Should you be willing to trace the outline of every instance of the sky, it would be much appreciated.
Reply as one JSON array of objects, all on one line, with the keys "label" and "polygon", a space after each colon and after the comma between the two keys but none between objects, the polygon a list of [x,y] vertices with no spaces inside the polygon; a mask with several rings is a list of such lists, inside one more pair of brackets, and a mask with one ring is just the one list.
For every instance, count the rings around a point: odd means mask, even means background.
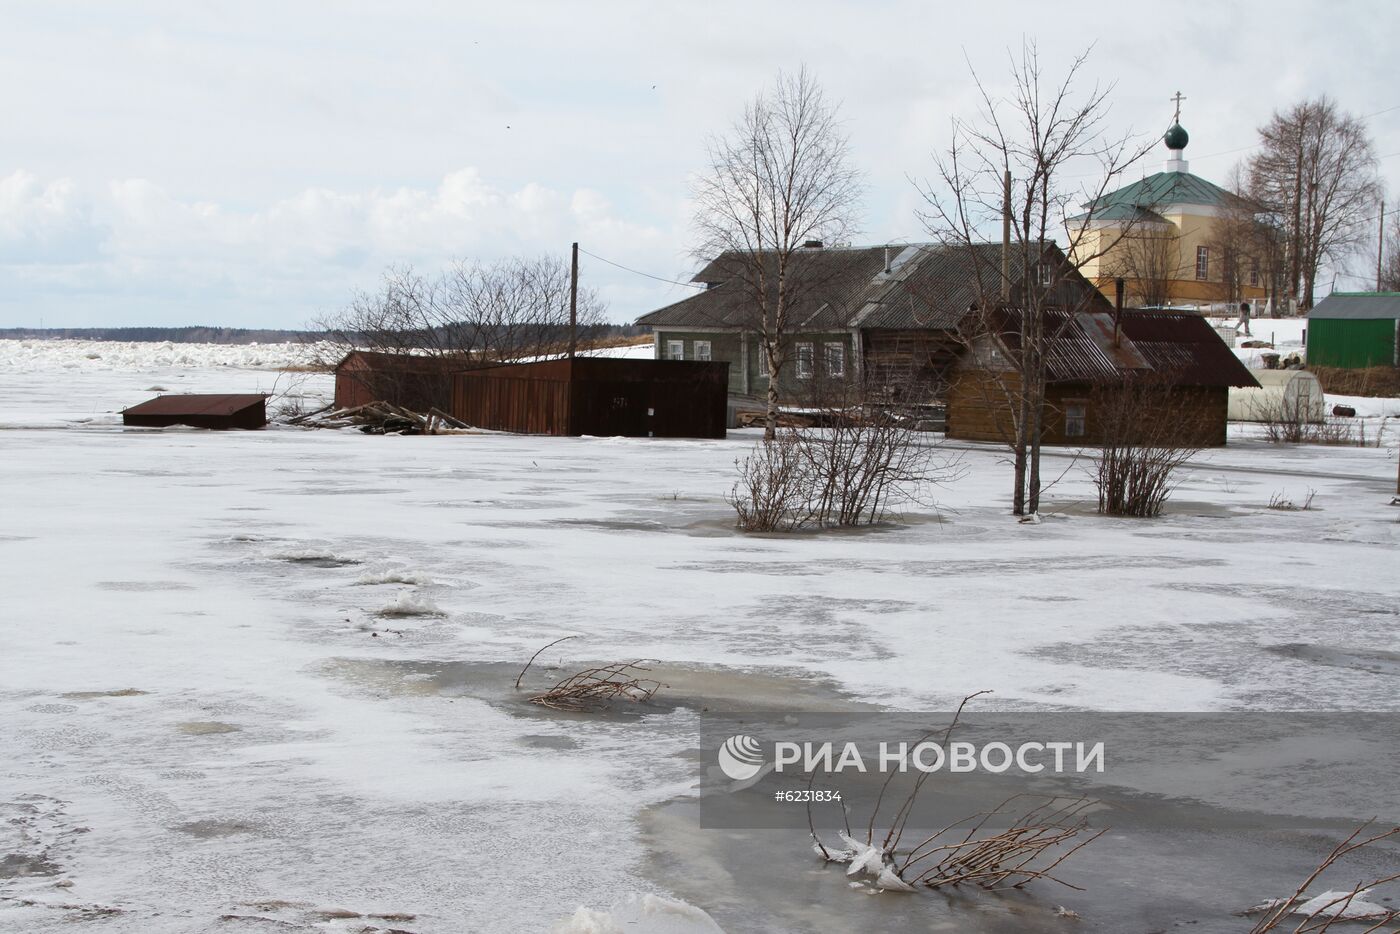
[{"label": "sky", "polygon": [[[854,163],[866,176],[857,243],[924,241],[916,182],[933,174],[933,155],[947,148],[952,120],[976,115],[973,67],[995,93],[1006,81],[1008,52],[1034,39],[1048,78],[1056,81],[1074,55],[1093,45],[1082,84],[1112,85],[1108,129],[1157,138],[1171,121],[1173,93],[1181,91],[1191,171],[1221,183],[1274,110],[1323,92],[1368,121],[1389,195],[1400,193],[1400,99],[1392,48],[1400,13],[1392,2],[1064,3],[766,2],[686,4],[651,2],[264,3],[10,2],[0,21],[0,327],[182,325],[303,328],[336,311],[393,265],[433,272],[456,260],[550,253],[566,258],[572,240],[582,245],[581,277],[606,299],[611,320],[627,321],[690,293],[684,284],[697,267],[690,195],[693,176],[704,169],[706,137],[724,131],[778,72],[807,65],[840,108]],[[1138,173],[1156,171],[1167,154],[1158,146]],[[1366,288],[1365,279],[1341,276],[1337,288]],[[1343,271],[1364,274],[1375,253]]]}]

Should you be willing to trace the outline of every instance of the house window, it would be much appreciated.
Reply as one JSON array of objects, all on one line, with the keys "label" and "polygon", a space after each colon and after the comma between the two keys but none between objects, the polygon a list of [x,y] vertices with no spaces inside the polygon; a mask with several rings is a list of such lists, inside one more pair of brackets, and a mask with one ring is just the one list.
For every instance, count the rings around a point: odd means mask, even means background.
[{"label": "house window", "polygon": [[1086,432],[1086,405],[1082,403],[1068,403],[1065,410],[1065,437],[1070,438],[1083,437]]},{"label": "house window", "polygon": [[844,344],[837,342],[832,342],[825,345],[825,367],[826,375],[837,378],[844,378],[845,372],[845,349]]},{"label": "house window", "polygon": [[1209,251],[1208,247],[1198,245],[1196,253],[1195,279],[1199,280],[1207,280],[1209,277]]},{"label": "house window", "polygon": [[1037,267],[1038,280],[1041,287],[1050,287],[1053,283],[1053,271],[1050,266],[1040,263]]},{"label": "house window", "polygon": [[1258,259],[1252,259],[1250,264],[1249,279],[1249,285],[1252,287],[1258,287],[1260,282],[1260,271]]},{"label": "house window", "polygon": [[711,361],[711,341],[697,341],[694,342],[694,359],[698,361]]},{"label": "house window", "polygon": [[814,366],[814,345],[810,343],[797,343],[796,348],[796,363],[797,379],[807,379],[812,377]]},{"label": "house window", "polygon": [[666,343],[666,358],[672,360],[684,360],[684,340],[668,340]]}]

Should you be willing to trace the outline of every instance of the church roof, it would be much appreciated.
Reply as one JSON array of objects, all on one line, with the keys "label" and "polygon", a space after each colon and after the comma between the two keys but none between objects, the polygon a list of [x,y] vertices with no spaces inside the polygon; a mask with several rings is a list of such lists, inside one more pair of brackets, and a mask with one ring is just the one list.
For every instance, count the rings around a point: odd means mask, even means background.
[{"label": "church roof", "polygon": [[1096,217],[1111,208],[1136,208],[1159,211],[1167,205],[1199,205],[1218,206],[1228,204],[1236,200],[1237,196],[1207,180],[1188,172],[1165,171],[1156,173],[1101,197],[1091,204]]}]

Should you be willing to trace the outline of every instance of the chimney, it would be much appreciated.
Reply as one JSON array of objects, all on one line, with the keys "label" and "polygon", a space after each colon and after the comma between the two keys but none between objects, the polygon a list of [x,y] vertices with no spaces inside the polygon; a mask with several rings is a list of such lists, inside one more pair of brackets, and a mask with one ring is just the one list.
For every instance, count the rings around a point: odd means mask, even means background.
[{"label": "chimney", "polygon": [[1011,228],[1011,174],[1008,168],[1004,174],[1003,210],[1002,225],[1003,229],[1001,267],[1001,297],[1003,302],[1010,302],[1010,250]]},{"label": "chimney", "polygon": [[823,243],[821,240],[811,239],[813,240],[808,240],[803,243],[803,249],[823,249]]},{"label": "chimney", "polygon": [[887,276],[891,272],[890,257],[890,249],[888,245],[885,245],[884,250],[884,272]]}]

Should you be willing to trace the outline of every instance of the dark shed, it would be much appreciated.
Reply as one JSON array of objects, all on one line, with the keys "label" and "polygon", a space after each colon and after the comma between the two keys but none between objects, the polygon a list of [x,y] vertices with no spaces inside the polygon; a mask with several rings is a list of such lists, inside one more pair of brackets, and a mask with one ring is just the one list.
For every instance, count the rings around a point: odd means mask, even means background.
[{"label": "dark shed", "polygon": [[433,406],[445,410],[450,404],[452,395],[452,373],[474,365],[464,357],[416,355],[365,351],[351,351],[337,364],[334,401],[337,408],[349,408],[377,401],[385,401],[416,412],[425,412]]},{"label": "dark shed", "polygon": [[213,429],[259,429],[267,426],[265,394],[183,394],[179,395],[163,395],[123,411],[123,424],[128,426],[149,427],[163,427],[179,425]]},{"label": "dark shed", "polygon": [[475,427],[535,434],[689,438],[725,438],[728,374],[728,363],[592,357],[581,357],[483,368],[458,373],[453,377],[452,415]]}]

